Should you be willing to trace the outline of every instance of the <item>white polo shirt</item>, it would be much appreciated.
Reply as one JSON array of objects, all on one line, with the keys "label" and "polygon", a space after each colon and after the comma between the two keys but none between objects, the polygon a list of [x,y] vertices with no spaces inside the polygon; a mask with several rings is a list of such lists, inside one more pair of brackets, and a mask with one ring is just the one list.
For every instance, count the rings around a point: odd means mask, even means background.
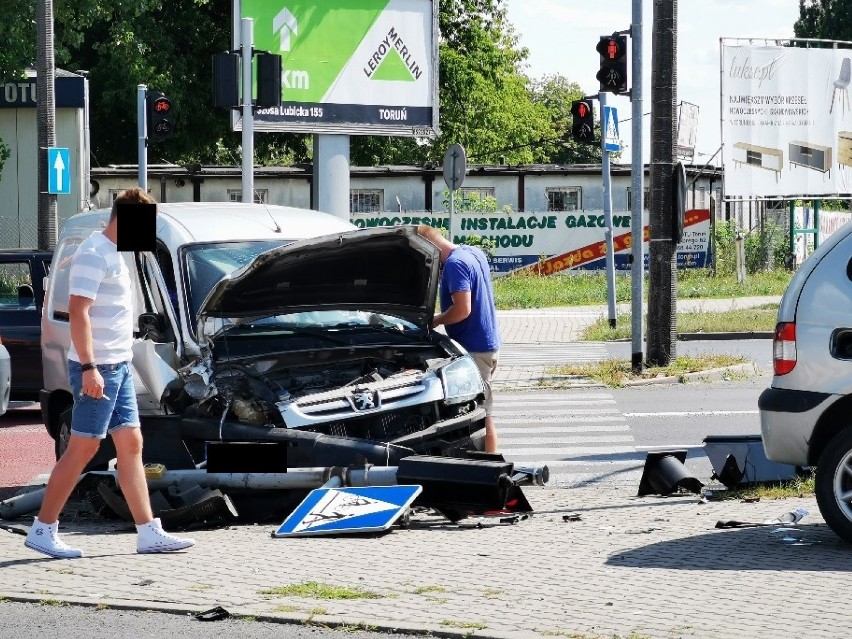
[{"label": "white polo shirt", "polygon": [[[94,364],[113,364],[132,360],[133,324],[130,273],[115,244],[100,232],[95,232],[80,244],[72,260],[69,276],[69,293],[94,300],[89,312],[92,333]],[[72,342],[68,355],[69,359],[81,362]]]}]

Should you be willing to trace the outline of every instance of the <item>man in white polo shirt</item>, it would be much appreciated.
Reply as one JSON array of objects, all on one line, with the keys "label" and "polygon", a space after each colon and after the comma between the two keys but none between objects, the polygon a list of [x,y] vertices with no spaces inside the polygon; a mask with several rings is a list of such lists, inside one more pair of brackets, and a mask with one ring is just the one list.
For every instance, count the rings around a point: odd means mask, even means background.
[{"label": "man in white polo shirt", "polygon": [[68,358],[69,376],[74,398],[72,425],[67,450],[57,462],[50,477],[40,511],[26,539],[27,547],[53,557],[74,558],[84,555],[80,549],[70,547],[58,537],[58,517],[85,467],[94,456],[106,434],[111,435],[116,451],[119,482],[137,527],[137,553],[174,552],[192,546],[194,541],[173,536],[163,530],[159,520],[153,517],[142,459],[142,440],[136,397],[130,365],[133,336],[133,320],[130,272],[116,245],[119,208],[125,204],[155,204],[154,200],[140,188],[131,188],[119,194],[113,206],[108,224],[103,231],[94,233],[81,243],[73,258],[69,276],[69,314],[71,341]]}]

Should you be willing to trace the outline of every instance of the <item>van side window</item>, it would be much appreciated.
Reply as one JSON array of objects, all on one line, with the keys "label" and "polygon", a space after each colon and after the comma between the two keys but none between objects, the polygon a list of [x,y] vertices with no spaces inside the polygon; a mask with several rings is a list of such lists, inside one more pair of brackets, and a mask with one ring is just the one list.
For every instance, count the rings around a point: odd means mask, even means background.
[{"label": "van side window", "polygon": [[0,311],[11,310],[37,310],[33,288],[32,278],[28,262],[2,262],[0,266]]},{"label": "van side window", "polygon": [[54,269],[50,283],[48,317],[61,321],[68,321],[70,263],[73,256],[83,239],[71,237],[65,240],[56,248],[52,262]]}]

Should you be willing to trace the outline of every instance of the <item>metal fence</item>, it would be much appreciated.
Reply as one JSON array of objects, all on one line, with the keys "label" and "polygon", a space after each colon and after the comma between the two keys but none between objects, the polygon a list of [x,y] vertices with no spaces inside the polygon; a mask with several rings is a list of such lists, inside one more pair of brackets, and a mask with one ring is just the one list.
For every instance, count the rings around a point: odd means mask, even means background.
[{"label": "metal fence", "polygon": [[[0,248],[35,248],[38,244],[38,223],[37,219],[20,219],[16,217],[6,217],[0,216]],[[68,218],[59,218],[57,224],[57,229],[61,229]]]}]

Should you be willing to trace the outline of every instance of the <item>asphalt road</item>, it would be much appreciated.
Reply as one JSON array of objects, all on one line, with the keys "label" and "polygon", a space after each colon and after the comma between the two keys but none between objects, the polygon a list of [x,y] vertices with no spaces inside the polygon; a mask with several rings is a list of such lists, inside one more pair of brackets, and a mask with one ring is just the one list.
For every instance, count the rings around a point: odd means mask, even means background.
[{"label": "asphalt road", "polygon": [[[0,639],[18,639],[24,637],[60,636],[64,639],[113,639],[118,636],[139,639],[160,639],[164,637],[178,637],[182,639],[313,639],[345,635],[346,639],[372,639],[387,638],[388,634],[365,631],[352,628],[343,633],[338,629],[332,630],[319,625],[300,625],[231,618],[214,621],[200,621],[187,615],[135,610],[100,609],[89,607],[58,605],[49,601],[41,603],[22,603],[5,600],[0,602]],[[396,634],[392,636],[407,639],[415,637],[408,634]]]}]

